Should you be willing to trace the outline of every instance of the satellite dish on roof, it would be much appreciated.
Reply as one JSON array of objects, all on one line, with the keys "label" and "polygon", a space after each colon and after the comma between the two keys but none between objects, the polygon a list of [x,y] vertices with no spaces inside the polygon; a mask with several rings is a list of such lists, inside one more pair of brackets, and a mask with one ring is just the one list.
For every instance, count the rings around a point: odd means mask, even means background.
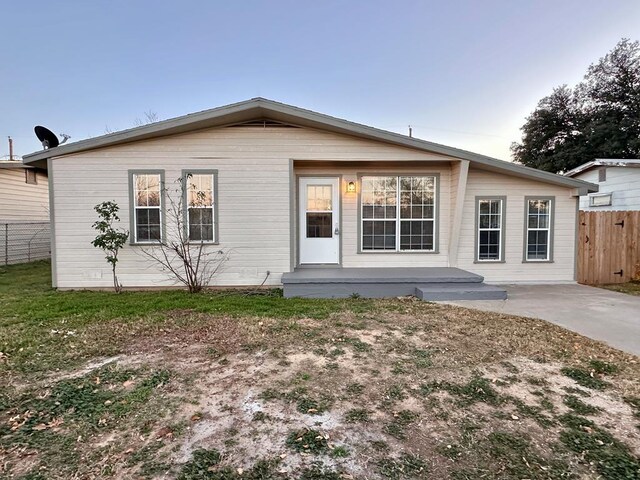
[{"label": "satellite dish on roof", "polygon": [[54,148],[59,145],[59,141],[56,135],[48,129],[42,126],[37,126],[33,129],[38,139],[41,141],[43,148],[47,149],[50,148]]},{"label": "satellite dish on roof", "polygon": [[59,135],[64,138],[61,143],[55,134],[48,129],[42,126],[37,126],[33,129],[37,137],[41,142],[44,149],[54,148],[61,144],[66,142],[71,137],[66,134]]}]

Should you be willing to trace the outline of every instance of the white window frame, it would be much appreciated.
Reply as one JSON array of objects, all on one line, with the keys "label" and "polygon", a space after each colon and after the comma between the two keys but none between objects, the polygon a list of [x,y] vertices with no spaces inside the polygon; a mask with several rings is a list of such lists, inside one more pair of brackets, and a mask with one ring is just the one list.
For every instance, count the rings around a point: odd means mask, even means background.
[{"label": "white window frame", "polygon": [[[524,244],[523,261],[526,263],[536,263],[553,262],[553,254],[552,250],[553,246],[553,229],[554,219],[555,197],[538,196],[529,196],[525,198],[525,223]],[[547,227],[529,227],[529,207],[531,201],[544,201],[549,202],[549,211],[548,215],[549,219]],[[546,257],[541,259],[535,258],[529,258],[529,231],[547,231],[547,242]]]},{"label": "white window frame", "polygon": [[[598,193],[596,194],[592,194],[588,195],[589,201],[589,207],[597,208],[602,207],[612,206],[612,193]],[[608,196],[608,203],[603,203],[596,205],[594,203],[594,199],[601,198],[607,198]]]},{"label": "white window frame", "polygon": [[[130,219],[132,244],[146,244],[151,245],[161,243],[164,239],[165,232],[164,231],[164,170],[137,170],[133,171],[129,171],[130,195]],[[139,240],[137,237],[137,209],[159,209],[160,236],[159,240]],[[140,176],[157,176],[159,183],[159,206],[140,206],[136,205],[137,201],[137,184],[136,179]]]},{"label": "white window frame", "polygon": [[[218,194],[218,184],[217,180],[218,174],[218,170],[191,170],[183,170],[182,177],[185,183],[184,213],[185,236],[188,242],[210,244],[218,244]],[[191,240],[190,235],[189,212],[190,208],[205,209],[211,209],[212,213],[212,240]],[[190,189],[189,178],[195,175],[202,176],[211,176],[212,192],[212,204],[209,206],[189,206],[189,195]]]},{"label": "white window frame", "polygon": [[[504,262],[504,248],[505,250],[504,240],[505,222],[506,218],[505,214],[506,206],[506,197],[500,196],[487,196],[485,197],[476,197],[476,225],[475,258],[475,262],[480,263],[500,263]],[[481,259],[480,257],[481,237],[480,233],[485,231],[488,232],[499,231],[498,258],[489,258]],[[480,203],[485,201],[490,202],[499,202],[499,227],[480,227],[480,216],[481,214]]]},{"label": "white window frame", "polygon": [[[438,225],[439,175],[432,173],[400,174],[401,175],[368,173],[359,175],[359,215],[360,219],[359,224],[359,253],[371,254],[392,253],[438,253]],[[363,211],[365,206],[362,201],[362,195],[363,191],[362,186],[363,180],[369,178],[396,178],[396,214],[395,218],[386,218],[378,220],[392,220],[396,222],[395,243],[395,249],[363,249],[364,226],[364,222],[376,220],[371,218],[364,218]],[[433,218],[401,218],[401,179],[414,177],[429,178],[433,179]],[[401,221],[433,221],[433,249],[401,249]]]}]

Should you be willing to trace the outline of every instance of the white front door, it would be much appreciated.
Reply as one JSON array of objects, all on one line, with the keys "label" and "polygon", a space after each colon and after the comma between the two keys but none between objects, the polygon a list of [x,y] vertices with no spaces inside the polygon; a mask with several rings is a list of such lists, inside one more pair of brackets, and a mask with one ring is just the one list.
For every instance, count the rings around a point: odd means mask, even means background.
[{"label": "white front door", "polygon": [[339,264],[340,204],[340,182],[338,177],[299,177],[299,244],[300,248],[299,259],[300,264]]}]

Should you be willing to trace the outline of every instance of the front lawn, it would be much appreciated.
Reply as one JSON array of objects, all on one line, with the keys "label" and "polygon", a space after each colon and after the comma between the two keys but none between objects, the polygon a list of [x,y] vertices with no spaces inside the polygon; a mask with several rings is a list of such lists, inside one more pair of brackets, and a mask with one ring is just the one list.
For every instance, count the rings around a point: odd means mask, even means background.
[{"label": "front lawn", "polygon": [[637,479],[640,474],[640,359],[541,321],[422,302],[409,298],[386,300],[319,300],[282,298],[280,291],[209,292],[193,296],[181,291],[151,292],[54,292],[49,286],[48,262],[0,269],[0,477],[29,479],[108,478],[251,479],[401,479],[405,478],[498,479],[557,479],[580,478]]}]

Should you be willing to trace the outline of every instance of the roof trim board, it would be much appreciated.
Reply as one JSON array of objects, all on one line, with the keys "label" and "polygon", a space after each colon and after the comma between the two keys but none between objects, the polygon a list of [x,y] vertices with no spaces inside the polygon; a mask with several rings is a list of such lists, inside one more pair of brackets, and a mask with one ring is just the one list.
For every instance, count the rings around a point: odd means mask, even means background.
[{"label": "roof trim board", "polygon": [[313,128],[387,143],[414,149],[436,153],[471,162],[488,169],[553,184],[589,191],[597,191],[597,185],[580,180],[543,171],[463,150],[383,130],[259,97],[245,101],[182,116],[93,138],[65,144],[23,156],[24,163],[29,164],[60,156],[126,143],[182,133],[202,129],[241,123],[246,121],[265,118],[302,127]]},{"label": "roof trim board", "polygon": [[0,161],[0,169],[31,169],[35,167],[23,164],[21,161],[15,160],[11,161]]},{"label": "roof trim board", "polygon": [[595,159],[595,160],[587,162],[563,174],[568,177],[574,177],[574,176],[600,166],[625,167],[640,168],[640,159]]}]

